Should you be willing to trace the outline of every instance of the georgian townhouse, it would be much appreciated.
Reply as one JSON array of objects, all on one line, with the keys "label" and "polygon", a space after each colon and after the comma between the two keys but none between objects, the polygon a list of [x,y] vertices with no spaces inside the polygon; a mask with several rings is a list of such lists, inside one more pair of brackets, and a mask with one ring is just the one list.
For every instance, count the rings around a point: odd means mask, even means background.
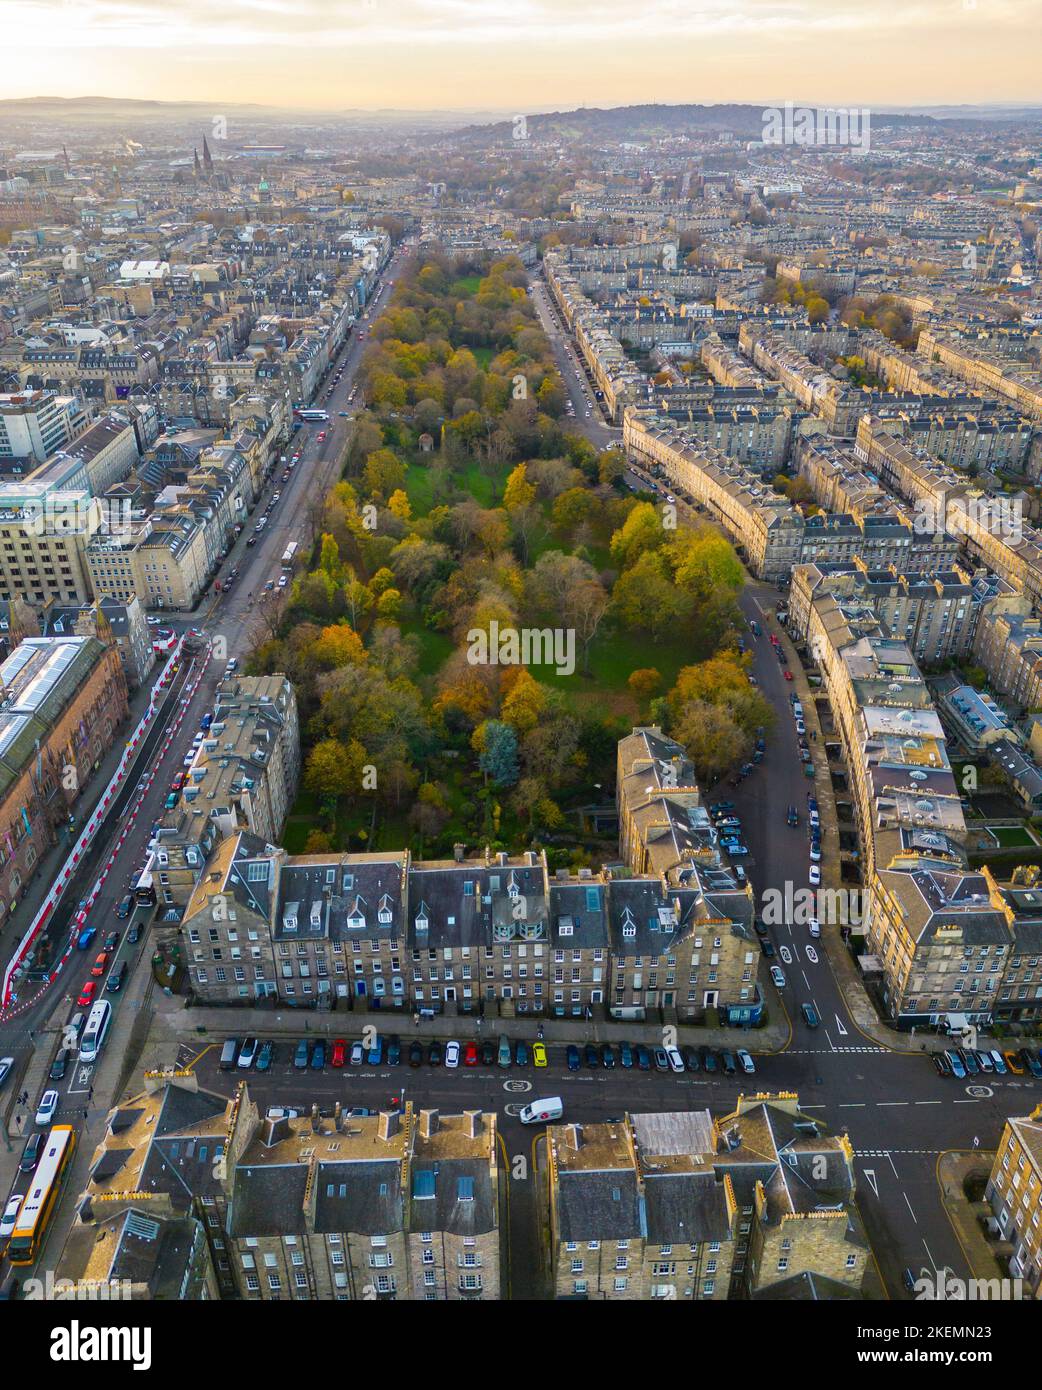
[{"label": "georgian townhouse", "polygon": [[442,1115],[435,1109],[422,1109],[413,1127],[409,1174],[407,1251],[410,1298],[425,1301],[497,1301],[500,1297],[500,1235],[496,1114],[472,1110],[456,1115]]},{"label": "georgian townhouse", "polygon": [[362,1007],[402,1008],[406,1000],[404,911],[407,887],[408,851],[386,854],[294,856],[282,865],[277,904],[271,926],[279,997],[288,1004],[332,1007],[335,1002],[357,999]]},{"label": "georgian townhouse", "polygon": [[607,1001],[610,982],[610,963],[607,908],[608,878],[602,873],[594,875],[589,869],[580,869],[577,875],[561,868],[550,882],[550,952],[549,983],[544,987],[545,1012],[551,1015],[581,1017],[595,1006],[603,1006]]},{"label": "georgian townhouse", "polygon": [[479,859],[413,863],[409,871],[407,936],[412,1006],[421,1013],[440,1012],[447,1003],[463,1013],[499,1003],[518,1013],[542,1012],[545,1007],[550,938],[549,886],[545,855],[530,851],[513,858],[504,853]]},{"label": "georgian townhouse", "polygon": [[190,896],[182,922],[185,962],[194,994],[205,1003],[245,1002],[276,995],[275,950],[270,925],[280,889],[279,880],[285,854],[245,831],[241,831],[226,838],[216,850]]},{"label": "georgian townhouse", "polygon": [[251,1301],[358,1300],[391,1300],[407,1292],[408,1270],[405,1229],[408,1158],[412,1121],[411,1108],[364,1117],[346,1116],[338,1101],[330,1118],[319,1117],[317,1104],[308,1117],[263,1119],[233,1161],[229,1154],[227,1179],[229,1251],[241,1297]]}]

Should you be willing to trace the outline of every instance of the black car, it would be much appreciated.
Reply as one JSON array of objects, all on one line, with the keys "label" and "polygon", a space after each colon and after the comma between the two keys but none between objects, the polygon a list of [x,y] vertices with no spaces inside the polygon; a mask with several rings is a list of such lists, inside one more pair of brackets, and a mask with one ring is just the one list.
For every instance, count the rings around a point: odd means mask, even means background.
[{"label": "black car", "polygon": [[700,1068],[699,1054],[696,1048],[692,1046],[686,1046],[681,1049],[681,1053],[687,1070],[691,1072],[698,1072]]},{"label": "black car", "polygon": [[420,1042],[415,1041],[409,1046],[408,1060],[409,1066],[413,1068],[418,1068],[423,1063],[423,1047]]},{"label": "black car", "polygon": [[635,1051],[637,1065],[640,1070],[647,1071],[651,1069],[651,1055],[648,1048],[643,1044],[636,1044]]},{"label": "black car", "polygon": [[603,1067],[608,1068],[614,1068],[617,1062],[615,1051],[609,1043],[606,1043],[601,1046],[601,1059]]},{"label": "black car", "polygon": [[579,1048],[573,1044],[567,1047],[566,1054],[567,1067],[569,1071],[577,1071],[580,1067],[581,1058]]},{"label": "black car", "polygon": [[668,1055],[664,1047],[657,1047],[652,1050],[653,1061],[656,1070],[663,1072],[669,1072],[671,1069]]},{"label": "black car", "polygon": [[45,1132],[39,1131],[30,1136],[24,1148],[19,1163],[19,1171],[23,1173],[29,1173],[34,1170],[39,1160],[46,1137]]},{"label": "black car", "polygon": [[61,1080],[65,1075],[68,1063],[69,1054],[67,1050],[61,1050],[57,1054],[52,1063],[48,1075],[50,1080],[54,1081]]},{"label": "black car", "polygon": [[772,942],[767,939],[762,939],[760,943],[762,954],[767,958],[772,958],[775,954],[775,948]]},{"label": "black car", "polygon": [[594,1069],[599,1068],[601,1064],[599,1053],[597,1048],[592,1044],[587,1044],[584,1049],[584,1063],[587,1068]]},{"label": "black car", "polygon": [[519,1066],[528,1066],[530,1058],[528,1045],[524,1040],[518,1040],[515,1045],[515,1063]]},{"label": "black car", "polygon": [[104,950],[111,951],[115,950],[118,945],[120,937],[118,931],[111,931],[106,936],[104,942]]},{"label": "black car", "polygon": [[427,1059],[429,1064],[433,1066],[440,1066],[443,1061],[443,1047],[440,1041],[434,1040],[429,1046]]},{"label": "black car", "polygon": [[939,1075],[944,1076],[948,1076],[952,1075],[952,1070],[950,1062],[943,1052],[938,1052],[933,1054],[933,1062]]},{"label": "black car", "polygon": [[132,896],[128,894],[122,898],[116,909],[116,913],[117,917],[122,919],[128,916],[133,906],[133,900]]},{"label": "black car", "polygon": [[398,1035],[391,1035],[387,1041],[386,1061],[388,1065],[397,1066],[401,1064],[401,1044]]},{"label": "black car", "polygon": [[725,1049],[721,1051],[720,1056],[725,1074],[730,1076],[735,1074],[737,1070],[736,1060],[731,1052]]},{"label": "black car", "polygon": [[976,1057],[971,1051],[964,1049],[959,1049],[959,1054],[968,1075],[977,1075],[980,1071],[980,1067]]},{"label": "black car", "polygon": [[313,1070],[321,1070],[325,1067],[326,1055],[325,1041],[319,1040],[315,1042],[313,1050],[311,1054],[310,1065]]},{"label": "black car", "polygon": [[495,1066],[497,1058],[497,1051],[496,1046],[491,1040],[487,1040],[481,1044],[480,1051],[480,1055],[481,1065],[488,1067]]},{"label": "black car", "polygon": [[135,923],[130,928],[128,932],[127,939],[128,943],[135,944],[139,941],[143,929],[141,923]]},{"label": "black car", "polygon": [[762,938],[766,938],[768,935],[768,928],[764,922],[757,918],[754,922],[754,928],[757,935]]},{"label": "black car", "polygon": [[122,989],[126,979],[128,971],[127,961],[124,961],[110,972],[105,987],[107,992],[117,992]]},{"label": "black car", "polygon": [[699,1050],[703,1067],[707,1073],[715,1073],[718,1069],[718,1063],[716,1055],[712,1049],[707,1046],[702,1046]]}]

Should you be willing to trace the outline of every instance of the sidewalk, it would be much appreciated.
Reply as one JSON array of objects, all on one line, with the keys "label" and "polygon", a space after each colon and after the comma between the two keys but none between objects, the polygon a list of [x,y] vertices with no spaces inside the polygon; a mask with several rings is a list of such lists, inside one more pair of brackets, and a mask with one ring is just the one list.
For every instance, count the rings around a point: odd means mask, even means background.
[{"label": "sidewalk", "polygon": [[987,1280],[1008,1276],[1009,1272],[986,1238],[979,1219],[980,1215],[992,1215],[987,1202],[972,1202],[966,1197],[964,1185],[969,1177],[988,1177],[994,1157],[994,1151],[952,1151],[940,1154],[936,1172],[940,1199],[970,1269],[971,1278]]},{"label": "sidewalk", "polygon": [[375,1027],[383,1034],[397,1033],[401,1038],[482,1039],[504,1035],[512,1039],[537,1040],[540,1026],[546,1043],[629,1042],[658,1046],[674,1041],[679,1044],[734,1049],[742,1046],[752,1053],[778,1052],[789,1039],[789,1026],[784,1016],[759,1029],[710,1029],[680,1024],[526,1016],[507,1018],[461,1014],[418,1019],[410,1009],[312,1011],[308,1009],[184,1007],[182,998],[156,993],[154,1001],[156,1016],[149,1044],[165,1039],[171,1043],[256,1033],[265,1036],[356,1037],[366,1025]]}]

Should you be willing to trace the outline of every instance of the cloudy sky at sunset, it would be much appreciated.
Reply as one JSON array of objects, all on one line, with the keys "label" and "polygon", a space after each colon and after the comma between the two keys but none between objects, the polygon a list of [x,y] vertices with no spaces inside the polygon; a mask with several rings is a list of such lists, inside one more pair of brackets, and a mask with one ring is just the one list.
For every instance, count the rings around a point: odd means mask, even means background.
[{"label": "cloudy sky at sunset", "polygon": [[70,0],[3,0],[5,43],[0,62],[0,97],[96,95],[272,104],[316,108],[483,109],[527,111],[651,101],[785,101],[872,105],[1039,102],[1042,91],[1038,0],[918,0],[878,6],[861,0],[526,0]]}]

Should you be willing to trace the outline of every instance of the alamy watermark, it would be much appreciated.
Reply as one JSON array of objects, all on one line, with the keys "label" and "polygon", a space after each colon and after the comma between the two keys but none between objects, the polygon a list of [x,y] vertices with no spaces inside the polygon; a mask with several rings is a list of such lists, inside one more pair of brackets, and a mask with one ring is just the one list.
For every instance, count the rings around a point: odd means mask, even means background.
[{"label": "alamy watermark", "polygon": [[1024,1297],[1022,1280],[1018,1278],[972,1279],[964,1280],[954,1275],[950,1270],[942,1268],[935,1271],[933,1276],[925,1274],[914,1281],[914,1296],[917,1301],[1021,1301]]},{"label": "alamy watermark", "polygon": [[491,619],[487,632],[484,628],[470,629],[467,634],[467,659],[470,665],[523,665],[527,667],[542,665],[554,665],[558,675],[572,675],[575,670],[575,629],[525,628],[501,627],[497,619]]},{"label": "alamy watermark", "polygon": [[762,144],[796,146],[818,148],[847,147],[868,152],[870,145],[870,112],[868,108],[838,108],[798,107],[788,100],[783,107],[768,107],[763,112]]},{"label": "alamy watermark", "polygon": [[770,888],[762,890],[760,897],[760,915],[765,925],[808,925],[813,921],[825,925],[852,926],[863,923],[866,904],[864,890],[796,887],[792,881],[786,881],[782,889]]}]

